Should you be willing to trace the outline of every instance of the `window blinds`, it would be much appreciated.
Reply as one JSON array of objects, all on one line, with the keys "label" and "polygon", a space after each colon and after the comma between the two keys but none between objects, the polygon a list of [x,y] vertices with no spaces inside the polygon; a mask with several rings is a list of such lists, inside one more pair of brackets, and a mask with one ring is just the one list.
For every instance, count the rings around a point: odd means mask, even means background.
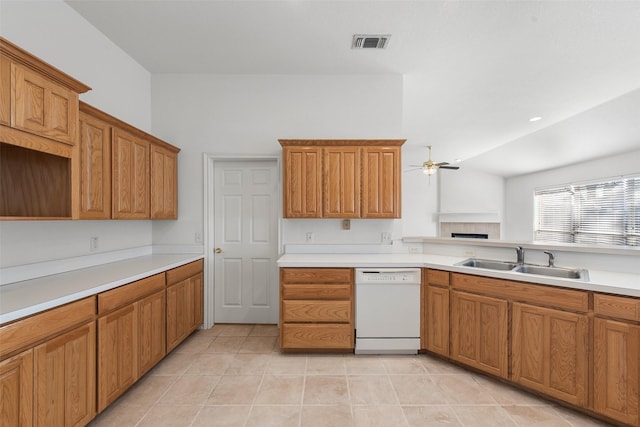
[{"label": "window blinds", "polygon": [[597,182],[567,185],[560,187],[536,190],[534,197],[535,221],[535,239],[543,241],[591,244],[603,244],[636,246],[640,245],[640,175]]}]

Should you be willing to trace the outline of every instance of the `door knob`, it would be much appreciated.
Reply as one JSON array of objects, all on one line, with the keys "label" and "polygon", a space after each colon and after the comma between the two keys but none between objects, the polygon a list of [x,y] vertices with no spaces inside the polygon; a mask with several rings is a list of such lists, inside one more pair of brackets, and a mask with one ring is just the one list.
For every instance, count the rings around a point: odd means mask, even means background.
[{"label": "door knob", "polygon": [[216,248],[215,251],[216,254],[219,254],[223,252],[221,248]]}]

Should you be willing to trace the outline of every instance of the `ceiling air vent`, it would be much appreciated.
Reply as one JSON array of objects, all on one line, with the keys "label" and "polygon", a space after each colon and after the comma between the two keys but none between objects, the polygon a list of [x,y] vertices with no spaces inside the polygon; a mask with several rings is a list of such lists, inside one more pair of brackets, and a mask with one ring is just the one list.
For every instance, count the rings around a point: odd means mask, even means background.
[{"label": "ceiling air vent", "polygon": [[391,35],[366,35],[358,34],[353,36],[352,49],[383,49],[387,47]]}]

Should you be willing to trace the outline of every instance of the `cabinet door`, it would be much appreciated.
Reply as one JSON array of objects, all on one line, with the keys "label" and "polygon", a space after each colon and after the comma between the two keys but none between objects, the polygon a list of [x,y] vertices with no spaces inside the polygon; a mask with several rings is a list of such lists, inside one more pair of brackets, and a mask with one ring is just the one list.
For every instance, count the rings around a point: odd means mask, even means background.
[{"label": "cabinet door", "polygon": [[33,352],[31,349],[1,362],[0,363],[0,425],[5,426],[28,427],[33,426]]},{"label": "cabinet door", "polygon": [[151,219],[177,219],[177,154],[166,149],[155,145],[151,145]]},{"label": "cabinet door", "polygon": [[503,378],[508,378],[508,344],[507,335],[508,331],[507,318],[508,305],[506,300],[482,296],[456,291],[451,291],[451,357],[460,362]]},{"label": "cabinet door", "polygon": [[202,273],[195,276],[185,279],[167,288],[167,353],[178,345],[194,330],[202,324],[203,316],[203,288]]},{"label": "cabinet door", "polygon": [[512,378],[515,382],[578,406],[587,407],[588,352],[588,319],[586,315],[539,307],[513,302],[512,327]]},{"label": "cabinet door", "polygon": [[111,219],[111,129],[108,124],[90,116],[85,113],[80,113],[80,207],[80,219]]},{"label": "cabinet door", "polygon": [[120,219],[150,219],[149,186],[149,143],[139,139],[122,130],[113,128],[112,151],[113,169],[112,186],[113,218]]},{"label": "cabinet door", "polygon": [[430,286],[426,286],[425,305],[425,323],[423,328],[425,332],[425,348],[430,351],[440,354],[444,356],[449,356],[449,289],[440,287]]},{"label": "cabinet door", "polygon": [[14,95],[12,99],[13,127],[59,141],[74,146],[77,137],[78,115],[78,95],[67,88],[58,85],[39,74],[15,64],[11,64]]},{"label": "cabinet door", "polygon": [[321,157],[322,149],[317,147],[283,147],[283,186],[284,218],[320,218],[322,214],[322,178]]},{"label": "cabinet door", "polygon": [[362,218],[400,218],[401,214],[401,147],[365,147],[363,153]]},{"label": "cabinet door", "polygon": [[594,318],[594,410],[599,413],[618,421],[632,425],[639,425],[639,410],[638,406],[640,382],[639,356],[640,352],[640,326],[622,322],[598,318]]},{"label": "cabinet door", "polygon": [[138,320],[137,304],[131,304],[98,319],[98,412],[102,411],[133,384],[138,378]]},{"label": "cabinet door", "polygon": [[95,321],[51,340],[35,348],[34,419],[35,426],[85,426],[95,415],[96,370],[95,366],[96,336]]},{"label": "cabinet door", "polygon": [[5,57],[0,55],[0,125],[10,126],[11,114],[11,62]]},{"label": "cabinet door", "polygon": [[359,147],[332,147],[324,149],[323,157],[324,163],[324,179],[323,217],[332,218],[360,218],[360,201],[361,159]]},{"label": "cabinet door", "polygon": [[165,290],[163,290],[138,301],[139,325],[139,347],[138,351],[139,357],[139,377],[148,371],[164,357],[166,353],[166,332],[165,299]]}]

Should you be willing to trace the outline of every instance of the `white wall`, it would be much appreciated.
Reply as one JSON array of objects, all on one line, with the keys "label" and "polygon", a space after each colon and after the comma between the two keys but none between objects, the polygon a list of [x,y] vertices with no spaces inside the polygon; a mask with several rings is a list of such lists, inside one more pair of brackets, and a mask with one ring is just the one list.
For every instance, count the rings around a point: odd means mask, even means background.
[{"label": "white wall", "polygon": [[[322,139],[339,138],[402,138],[402,77],[398,75],[304,75],[153,75],[152,80],[152,110],[154,135],[181,147],[179,162],[179,219],[175,221],[154,221],[153,226],[153,244],[193,244],[195,232],[203,232],[203,153],[226,155],[280,156],[281,150],[278,138]],[[391,231],[398,237],[402,237],[393,220],[381,221],[354,221],[351,232],[341,230],[339,221],[282,220],[283,243],[299,243],[307,231],[314,232],[318,242],[347,243],[380,242],[380,231]]]},{"label": "white wall", "polygon": [[[137,127],[147,131],[151,128],[150,93],[150,74],[80,16],[62,0],[38,1],[13,1],[1,0],[0,5],[0,33],[3,37],[91,87],[91,92],[81,95],[81,99]],[[0,267],[7,267],[89,254],[89,237],[99,237],[99,252],[149,245],[152,240],[151,221],[1,221],[0,226]]]},{"label": "white wall", "polygon": [[522,241],[529,241],[533,239],[533,225],[534,217],[533,196],[535,189],[568,183],[586,181],[623,175],[640,173],[640,150],[625,154],[577,164],[570,166],[532,174],[524,175],[507,179],[505,188],[506,212],[506,235],[502,237],[507,240]]}]

